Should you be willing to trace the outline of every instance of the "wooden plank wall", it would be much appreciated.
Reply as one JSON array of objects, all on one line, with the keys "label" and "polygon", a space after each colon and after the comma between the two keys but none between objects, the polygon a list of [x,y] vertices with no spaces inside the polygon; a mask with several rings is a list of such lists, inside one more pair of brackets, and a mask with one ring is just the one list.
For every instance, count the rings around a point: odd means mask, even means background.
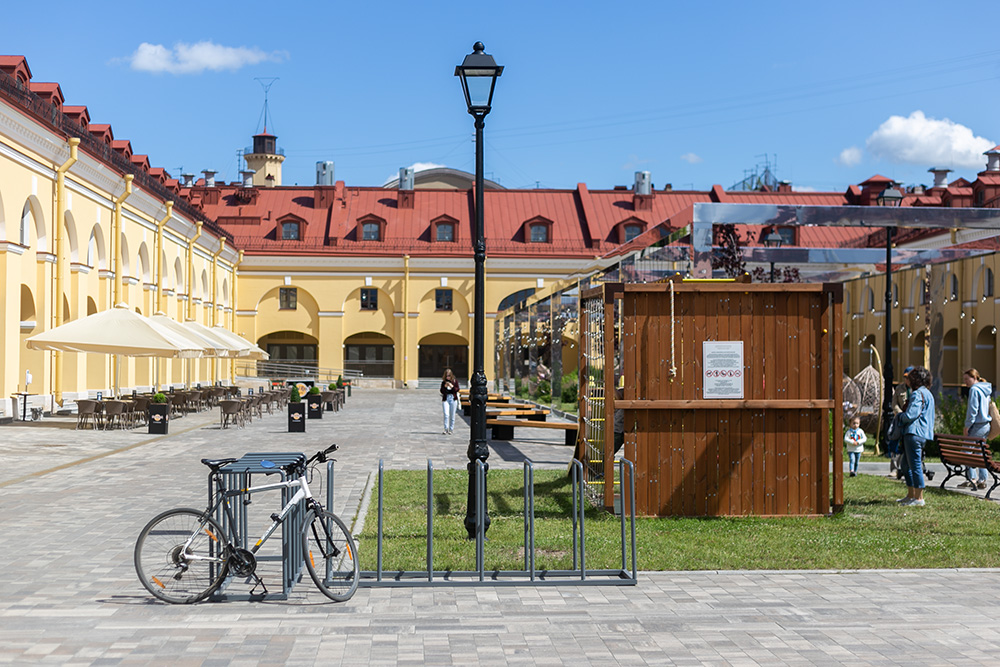
[{"label": "wooden plank wall", "polygon": [[[622,296],[623,320],[621,347],[626,380],[624,402],[626,425],[625,455],[636,463],[636,509],[638,514],[666,516],[818,515],[830,512],[830,456],[828,419],[833,415],[835,425],[840,424],[842,410],[829,374],[840,366],[830,361],[831,350],[840,351],[840,319],[831,317],[830,298],[839,298],[839,286],[712,283],[674,283],[674,318],[671,324],[671,298],[669,285],[626,285]],[[702,395],[702,341],[743,341],[746,375],[744,400],[703,400]],[[841,470],[835,471],[834,490],[841,488]],[[671,348],[678,374],[670,378]]]}]

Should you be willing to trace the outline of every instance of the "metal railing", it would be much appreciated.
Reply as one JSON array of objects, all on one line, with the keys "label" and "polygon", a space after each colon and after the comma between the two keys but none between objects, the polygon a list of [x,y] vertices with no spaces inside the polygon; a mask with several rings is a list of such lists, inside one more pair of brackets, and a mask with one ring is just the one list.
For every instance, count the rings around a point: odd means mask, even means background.
[{"label": "metal railing", "polygon": [[236,361],[236,372],[238,376],[245,377],[291,380],[311,380],[322,383],[333,383],[340,377],[345,379],[363,378],[364,374],[354,370],[347,369],[321,368],[315,365],[298,363],[288,363],[268,361]]},{"label": "metal railing", "polygon": [[425,569],[417,571],[387,571],[383,569],[384,515],[384,461],[379,462],[377,482],[378,486],[376,564],[375,571],[361,571],[359,585],[367,587],[484,586],[553,585],[637,585],[634,465],[628,460],[619,460],[618,472],[623,491],[629,493],[628,514],[626,518],[624,497],[620,514],[621,541],[620,546],[621,561],[619,569],[587,569],[584,521],[586,505],[582,463],[574,458],[571,466],[572,498],[573,564],[570,570],[538,569],[536,565],[534,468],[530,461],[524,461],[524,570],[489,569],[486,565],[484,552],[485,532],[482,517],[486,516],[485,497],[485,470],[482,461],[476,461],[476,495],[480,503],[476,516],[476,569],[471,571],[435,570],[434,565],[433,515],[434,511],[433,463],[427,460],[427,560]]}]

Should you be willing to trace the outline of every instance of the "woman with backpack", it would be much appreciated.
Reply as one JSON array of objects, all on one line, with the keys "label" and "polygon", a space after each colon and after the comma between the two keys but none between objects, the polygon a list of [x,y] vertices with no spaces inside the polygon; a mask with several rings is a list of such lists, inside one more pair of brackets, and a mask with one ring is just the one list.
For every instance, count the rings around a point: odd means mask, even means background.
[{"label": "woman with backpack", "polygon": [[[963,381],[969,389],[967,411],[963,431],[964,435],[977,438],[987,438],[991,427],[990,405],[992,393],[992,385],[981,376],[975,368],[970,368],[963,373]],[[959,488],[975,488],[986,489],[987,472],[985,468],[968,468],[966,472],[968,480],[958,485]]]}]

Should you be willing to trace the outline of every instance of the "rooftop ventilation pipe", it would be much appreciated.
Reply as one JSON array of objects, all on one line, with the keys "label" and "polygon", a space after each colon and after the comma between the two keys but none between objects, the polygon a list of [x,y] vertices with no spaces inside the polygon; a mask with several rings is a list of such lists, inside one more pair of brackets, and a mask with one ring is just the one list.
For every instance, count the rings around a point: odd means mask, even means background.
[{"label": "rooftop ventilation pipe", "polygon": [[404,167],[399,169],[399,189],[406,191],[414,190],[414,169],[411,167]]},{"label": "rooftop ventilation pipe", "polygon": [[987,157],[988,160],[986,170],[992,172],[1000,171],[1000,146],[997,146],[984,153]]},{"label": "rooftop ventilation pipe", "polygon": [[182,173],[180,176],[181,183],[181,187],[189,188],[193,186],[194,184],[195,175],[190,173]]},{"label": "rooftop ventilation pipe", "polygon": [[316,185],[329,186],[333,186],[335,183],[335,163],[332,161],[318,161],[316,164]]},{"label": "rooftop ventilation pipe", "polygon": [[204,175],[205,183],[205,187],[215,187],[215,176],[217,172],[213,170],[202,170],[202,174]]},{"label": "rooftop ventilation pipe", "polygon": [[635,180],[634,193],[640,195],[647,195],[651,194],[651,173],[648,171],[637,171],[635,174]]},{"label": "rooftop ventilation pipe", "polygon": [[933,188],[942,188],[947,187],[947,175],[953,170],[943,167],[933,167],[927,170],[934,175],[934,181]]},{"label": "rooftop ventilation pipe", "polygon": [[256,172],[255,170],[244,170],[240,172],[242,179],[242,184],[244,188],[249,188],[253,187],[253,177]]}]

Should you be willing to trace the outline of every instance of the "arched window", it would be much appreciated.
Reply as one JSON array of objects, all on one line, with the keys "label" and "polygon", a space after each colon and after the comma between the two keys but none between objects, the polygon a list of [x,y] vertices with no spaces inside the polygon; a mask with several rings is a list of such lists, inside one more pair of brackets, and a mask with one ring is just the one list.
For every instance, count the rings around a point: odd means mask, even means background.
[{"label": "arched window", "polygon": [[891,288],[891,303],[892,307],[896,307],[899,305],[898,300],[898,294],[899,292],[897,283],[892,283]]},{"label": "arched window", "polygon": [[362,224],[362,241],[380,241],[381,239],[379,222],[366,222]]},{"label": "arched window", "polygon": [[986,267],[983,276],[983,290],[982,295],[984,299],[988,297],[994,296],[994,277],[993,272],[990,268]]},{"label": "arched window", "polygon": [[959,299],[959,283],[958,278],[956,274],[952,273],[949,280],[949,300],[955,301]]},{"label": "arched window", "polygon": [[298,222],[291,221],[289,222],[283,222],[281,226],[281,240],[300,240],[300,226]]}]

